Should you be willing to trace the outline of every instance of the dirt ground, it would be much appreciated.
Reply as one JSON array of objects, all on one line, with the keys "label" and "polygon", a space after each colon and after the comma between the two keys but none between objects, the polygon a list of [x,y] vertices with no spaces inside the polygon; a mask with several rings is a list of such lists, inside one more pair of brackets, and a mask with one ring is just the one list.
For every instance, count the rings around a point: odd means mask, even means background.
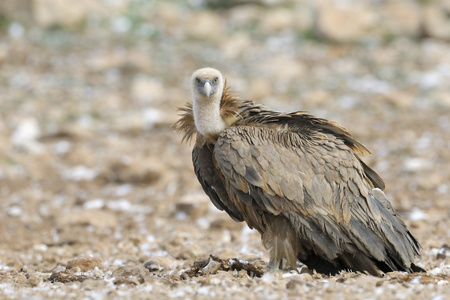
[{"label": "dirt ground", "polygon": [[[246,25],[243,13],[259,12],[266,16],[268,8],[252,7],[215,11],[189,7],[158,0],[144,21],[132,13],[109,21],[91,20],[80,29],[40,28],[8,20],[0,30],[0,299],[124,298],[129,299],[209,299],[213,298],[256,299],[304,298],[309,299],[446,299],[450,293],[450,48],[449,42],[431,38],[395,38],[387,40],[350,43],[331,43],[257,21]],[[390,273],[378,278],[359,273],[344,273],[334,276],[316,274],[299,265],[297,271],[274,274],[266,270],[268,255],[261,243],[259,235],[241,223],[236,223],[212,205],[195,178],[191,161],[191,145],[183,144],[171,125],[177,118],[176,108],[190,99],[189,78],[194,69],[210,65],[221,70],[235,93],[283,111],[303,110],[334,121],[345,127],[373,153],[366,160],[386,181],[386,193],[422,246],[422,257],[416,264],[429,271],[425,274]],[[223,30],[214,31],[219,21]],[[186,25],[177,24],[180,17]]]}]

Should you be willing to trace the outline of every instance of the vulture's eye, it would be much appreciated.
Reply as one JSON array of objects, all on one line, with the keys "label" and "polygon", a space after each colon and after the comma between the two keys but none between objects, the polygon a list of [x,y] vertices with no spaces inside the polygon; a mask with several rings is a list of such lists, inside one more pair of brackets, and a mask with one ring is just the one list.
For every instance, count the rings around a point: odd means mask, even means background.
[{"label": "vulture's eye", "polygon": [[196,83],[200,84],[201,82],[200,78],[196,77],[195,81],[196,79]]},{"label": "vulture's eye", "polygon": [[217,84],[218,82],[218,77],[216,77],[213,81],[214,84]]}]

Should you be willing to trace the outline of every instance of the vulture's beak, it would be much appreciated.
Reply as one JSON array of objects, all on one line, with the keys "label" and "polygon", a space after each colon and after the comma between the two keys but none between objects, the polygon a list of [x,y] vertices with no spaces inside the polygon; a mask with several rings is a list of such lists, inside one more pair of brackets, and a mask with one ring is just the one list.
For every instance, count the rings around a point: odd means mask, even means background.
[{"label": "vulture's beak", "polygon": [[208,79],[206,79],[204,83],[204,87],[203,87],[205,94],[208,99],[210,98],[212,88],[211,83],[212,82]]}]

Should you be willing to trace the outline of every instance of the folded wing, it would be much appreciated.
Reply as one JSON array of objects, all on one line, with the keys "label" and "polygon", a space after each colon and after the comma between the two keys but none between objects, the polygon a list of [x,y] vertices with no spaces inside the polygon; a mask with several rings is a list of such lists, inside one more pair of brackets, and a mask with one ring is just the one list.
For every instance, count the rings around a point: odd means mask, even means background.
[{"label": "folded wing", "polygon": [[227,129],[219,138],[215,146],[213,162],[221,182],[229,203],[221,201],[218,205],[236,219],[242,218],[251,226],[263,232],[270,215],[285,218],[295,232],[297,239],[295,247],[298,259],[321,272],[336,272],[342,269],[365,270],[377,275],[378,270],[386,271],[397,270],[411,271],[412,263],[415,257],[419,255],[419,245],[396,214],[382,191],[374,187],[382,184],[373,184],[378,175],[362,163],[354,150],[336,135],[325,132],[316,132],[303,136],[298,132],[290,131],[288,127],[252,126],[237,126]]}]

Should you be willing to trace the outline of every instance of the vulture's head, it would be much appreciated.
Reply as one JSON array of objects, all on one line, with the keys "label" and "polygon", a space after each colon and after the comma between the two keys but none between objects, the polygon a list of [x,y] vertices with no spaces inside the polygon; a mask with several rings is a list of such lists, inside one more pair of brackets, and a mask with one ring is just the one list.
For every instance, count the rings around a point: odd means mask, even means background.
[{"label": "vulture's head", "polygon": [[203,68],[194,72],[191,79],[191,83],[193,102],[193,111],[196,131],[205,137],[212,138],[216,138],[227,126],[221,115],[220,109],[224,86],[224,80],[222,75],[218,70],[211,68]]},{"label": "vulture's head", "polygon": [[199,69],[193,73],[191,81],[192,87],[193,98],[197,101],[215,102],[217,101],[220,103],[224,86],[224,82],[222,74],[217,70],[213,68],[203,68]]}]

